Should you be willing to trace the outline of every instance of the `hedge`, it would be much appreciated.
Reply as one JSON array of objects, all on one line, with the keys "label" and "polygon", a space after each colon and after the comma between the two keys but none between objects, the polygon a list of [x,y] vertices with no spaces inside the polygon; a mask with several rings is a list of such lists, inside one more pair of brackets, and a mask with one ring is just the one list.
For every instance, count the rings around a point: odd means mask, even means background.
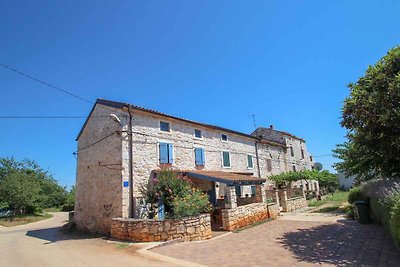
[{"label": "hedge", "polygon": [[363,195],[369,198],[370,207],[372,214],[371,214],[373,219],[383,224],[384,227],[389,231],[393,238],[397,246],[400,248],[400,179],[380,179],[368,181],[361,185],[361,190]]}]

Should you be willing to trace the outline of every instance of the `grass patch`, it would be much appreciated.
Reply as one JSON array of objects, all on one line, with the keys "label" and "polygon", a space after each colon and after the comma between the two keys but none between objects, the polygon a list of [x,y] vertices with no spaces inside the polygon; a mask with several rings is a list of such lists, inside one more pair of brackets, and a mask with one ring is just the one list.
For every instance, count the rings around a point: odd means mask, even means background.
[{"label": "grass patch", "polygon": [[52,212],[61,212],[62,211],[61,207],[59,208],[47,208],[43,210],[47,213]]},{"label": "grass patch", "polygon": [[115,244],[115,247],[119,249],[124,249],[128,247],[130,245],[126,243],[117,243],[119,244]]},{"label": "grass patch", "polygon": [[309,201],[308,204],[309,207],[319,207],[323,205],[324,207],[320,208],[312,212],[321,212],[326,213],[339,212],[343,212],[343,209],[340,208],[349,204],[348,203],[347,199],[349,194],[349,192],[342,191],[338,191],[336,192],[327,196],[322,200],[318,200],[314,199]]},{"label": "grass patch", "polygon": [[11,221],[7,218],[8,219],[2,218],[0,220],[0,225],[7,227],[9,227],[21,225],[39,221],[51,218],[54,216],[52,215],[47,213],[45,214],[30,214],[20,215],[16,215],[12,221]]}]

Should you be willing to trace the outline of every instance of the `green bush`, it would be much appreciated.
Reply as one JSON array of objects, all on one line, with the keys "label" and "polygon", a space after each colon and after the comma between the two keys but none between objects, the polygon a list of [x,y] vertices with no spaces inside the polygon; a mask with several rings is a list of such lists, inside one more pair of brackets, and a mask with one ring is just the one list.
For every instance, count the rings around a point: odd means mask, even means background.
[{"label": "green bush", "polygon": [[356,188],[352,188],[349,192],[348,198],[348,202],[351,204],[355,202],[356,201],[366,201],[367,198],[366,197],[362,191],[360,187],[354,187]]},{"label": "green bush", "polygon": [[361,188],[364,195],[370,197],[370,210],[374,219],[382,223],[385,228],[389,231],[398,247],[400,247],[400,179],[376,179],[378,180],[368,181],[361,185]]},{"label": "green bush", "polygon": [[198,190],[193,188],[192,192],[183,197],[176,197],[173,201],[173,218],[181,218],[191,216],[196,216],[203,212],[210,211],[211,207],[208,198],[209,197]]},{"label": "green bush", "polygon": [[394,204],[391,210],[390,226],[390,230],[395,241],[398,247],[400,247],[400,194],[398,194],[395,198]]}]

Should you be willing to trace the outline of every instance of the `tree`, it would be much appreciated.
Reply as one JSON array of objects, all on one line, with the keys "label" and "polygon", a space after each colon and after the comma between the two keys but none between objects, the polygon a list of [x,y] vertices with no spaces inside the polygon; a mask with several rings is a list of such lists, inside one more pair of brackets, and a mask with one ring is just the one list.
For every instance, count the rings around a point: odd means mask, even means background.
[{"label": "tree", "polygon": [[25,173],[12,172],[1,180],[0,185],[0,200],[8,205],[7,206],[23,213],[28,211],[33,212],[35,208],[39,206],[40,198],[40,186],[38,182],[33,175],[29,175]]},{"label": "tree", "polygon": [[61,187],[49,172],[43,170],[36,162],[29,160],[16,161],[14,158],[0,158],[0,203],[11,208],[14,208],[23,212],[27,211],[32,212],[37,209],[62,206],[67,201],[67,192],[64,187]]},{"label": "tree", "polygon": [[335,156],[343,161],[335,165],[337,169],[343,171],[348,175],[354,175],[360,180],[367,180],[382,177],[392,178],[400,175],[400,45],[391,50],[380,60],[373,66],[368,67],[364,76],[360,78],[356,83],[349,84],[350,94],[345,100],[342,110],[342,118],[341,125],[347,129],[347,141],[343,144],[339,145],[334,151]]}]

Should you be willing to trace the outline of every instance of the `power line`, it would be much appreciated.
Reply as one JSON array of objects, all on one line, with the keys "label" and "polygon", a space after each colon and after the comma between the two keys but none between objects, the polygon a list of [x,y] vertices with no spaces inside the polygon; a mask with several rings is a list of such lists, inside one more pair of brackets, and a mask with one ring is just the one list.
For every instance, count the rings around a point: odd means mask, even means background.
[{"label": "power line", "polygon": [[314,158],[322,157],[326,157],[334,155],[332,154],[324,154],[326,155],[322,155],[314,156]]},{"label": "power line", "polygon": [[[1,66],[7,69],[25,77],[39,83],[47,86],[51,88],[59,91],[63,93],[68,95],[85,102],[89,104],[94,105],[95,103],[80,96],[70,92],[57,86],[51,84],[51,83],[41,80],[21,71],[4,64],[0,63],[0,67]],[[102,105],[99,105],[99,107],[105,109],[103,110],[108,110],[113,112],[116,111],[112,109]],[[87,117],[86,115],[85,118]]]},{"label": "power line", "polygon": [[[87,118],[87,116],[68,116],[70,115],[62,116],[51,116],[53,115],[47,116],[19,116],[11,115],[9,116],[0,116],[0,119],[76,119]],[[108,117],[110,116],[91,116],[91,118],[101,117],[100,118]]]},{"label": "power line", "polygon": [[69,95],[87,103],[91,104],[95,104],[94,103],[88,100],[61,88],[58,87],[46,82],[36,78],[32,76],[21,71],[15,69],[7,65],[0,63],[0,67],[1,66],[7,69],[23,76],[37,82],[42,84],[59,91]]}]

